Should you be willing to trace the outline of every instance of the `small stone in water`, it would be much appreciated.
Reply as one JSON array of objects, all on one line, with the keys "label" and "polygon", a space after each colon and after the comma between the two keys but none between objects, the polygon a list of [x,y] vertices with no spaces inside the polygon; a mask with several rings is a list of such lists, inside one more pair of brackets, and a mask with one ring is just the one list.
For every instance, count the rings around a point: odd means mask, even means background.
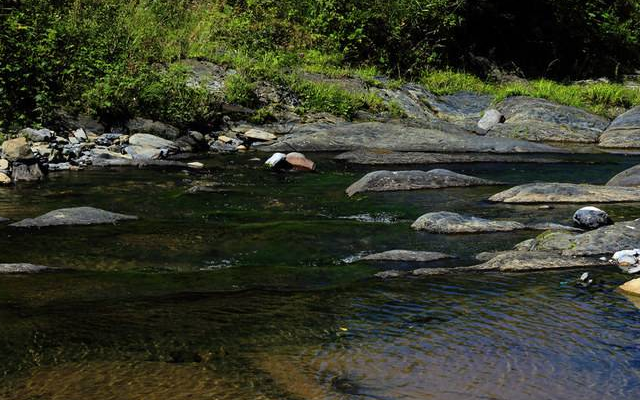
[{"label": "small stone in water", "polygon": [[0,159],[0,170],[5,170],[5,171],[9,169],[9,165],[10,166],[8,161],[4,159]]},{"label": "small stone in water", "polygon": [[265,163],[265,165],[270,168],[274,168],[275,167],[286,159],[286,155],[282,153],[274,153]]},{"label": "small stone in water", "polygon": [[188,167],[194,169],[202,169],[204,168],[204,164],[199,162],[191,162],[187,164]]}]

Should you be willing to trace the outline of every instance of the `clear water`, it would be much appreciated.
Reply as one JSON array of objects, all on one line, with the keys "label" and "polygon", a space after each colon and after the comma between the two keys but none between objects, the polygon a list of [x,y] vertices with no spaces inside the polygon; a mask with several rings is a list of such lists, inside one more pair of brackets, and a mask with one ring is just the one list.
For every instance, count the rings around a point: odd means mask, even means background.
[{"label": "clear water", "polygon": [[[370,169],[335,163],[327,156],[318,154],[319,174],[283,174],[264,170],[248,157],[220,157],[204,160],[212,173],[196,177],[179,170],[98,170],[55,174],[44,184],[0,189],[0,216],[16,220],[64,207],[88,205],[139,216],[141,220],[112,226],[49,228],[26,232],[0,225],[0,262],[32,262],[61,268],[54,272],[29,276],[0,276],[0,399],[44,399],[478,399],[640,399],[640,310],[614,288],[629,278],[612,269],[592,270],[600,284],[586,290],[570,284],[582,271],[433,277],[379,281],[372,274],[389,268],[416,268],[412,265],[344,263],[357,255],[399,248],[447,252],[456,255],[455,265],[471,265],[478,252],[508,249],[537,232],[447,236],[414,232],[408,225],[423,213],[443,210],[516,221],[569,223],[576,206],[565,205],[542,211],[536,206],[491,205],[485,199],[505,187],[491,187],[374,194],[348,199],[343,190]],[[518,184],[537,180],[603,183],[616,173],[640,162],[637,156],[573,156],[580,163],[543,165],[525,164],[469,164],[437,166],[476,176]],[[640,218],[640,204],[602,205],[616,220]],[[216,183],[215,191],[190,194],[187,180]]]}]

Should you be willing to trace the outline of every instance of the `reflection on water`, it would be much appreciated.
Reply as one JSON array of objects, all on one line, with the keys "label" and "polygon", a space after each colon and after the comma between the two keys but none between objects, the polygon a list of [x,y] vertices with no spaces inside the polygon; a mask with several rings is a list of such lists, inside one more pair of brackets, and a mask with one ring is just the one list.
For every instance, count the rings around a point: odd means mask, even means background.
[{"label": "reflection on water", "polygon": [[[324,173],[280,175],[221,158],[210,161],[216,181],[236,189],[230,192],[185,194],[189,186],[182,171],[92,171],[59,175],[46,185],[0,190],[0,215],[17,219],[64,206],[91,205],[142,216],[142,220],[116,226],[44,229],[28,233],[0,227],[1,261],[26,261],[62,267],[60,271],[35,276],[0,276],[0,398],[9,400],[206,399],[619,399],[640,397],[640,311],[614,288],[627,278],[613,269],[591,271],[602,284],[588,290],[569,285],[582,271],[525,274],[448,276],[379,281],[370,277],[389,265],[339,262],[354,255],[398,248],[448,252],[459,256],[458,263],[469,264],[477,252],[506,249],[536,232],[483,235],[438,236],[411,231],[410,221],[426,211],[449,210],[494,218],[567,223],[574,207],[563,205],[547,211],[528,206],[492,205],[483,200],[497,188],[480,188],[376,194],[348,200],[341,191],[367,170],[352,170],[320,158]],[[457,172],[518,183],[533,179],[599,182],[639,160],[614,158],[587,165],[504,166],[487,164],[451,166]],[[640,217],[640,208],[634,205],[604,205],[616,219]],[[361,216],[393,216],[392,220],[351,218]]]}]

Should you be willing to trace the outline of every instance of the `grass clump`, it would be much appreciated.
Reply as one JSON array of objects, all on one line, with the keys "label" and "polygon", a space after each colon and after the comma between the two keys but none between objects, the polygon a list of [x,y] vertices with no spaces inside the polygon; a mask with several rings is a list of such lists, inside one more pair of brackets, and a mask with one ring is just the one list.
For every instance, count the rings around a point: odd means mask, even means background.
[{"label": "grass clump", "polygon": [[541,98],[560,104],[585,109],[596,114],[610,118],[614,118],[624,110],[640,104],[640,89],[625,86],[621,84],[601,82],[591,83],[575,83],[565,84],[543,79],[528,81],[518,81],[506,83],[496,83],[486,82],[473,75],[452,71],[428,71],[422,75],[420,82],[432,92],[439,95],[452,94],[461,91],[467,91],[494,95],[496,103],[512,96],[523,96]]}]

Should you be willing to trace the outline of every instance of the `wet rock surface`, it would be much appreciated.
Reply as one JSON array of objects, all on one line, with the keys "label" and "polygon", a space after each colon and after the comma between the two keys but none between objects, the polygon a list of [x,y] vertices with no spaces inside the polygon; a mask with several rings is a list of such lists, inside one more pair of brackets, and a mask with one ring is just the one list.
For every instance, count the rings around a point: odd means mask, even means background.
[{"label": "wet rock surface", "polygon": [[492,232],[507,232],[527,228],[524,224],[513,221],[499,221],[469,216],[466,216],[451,212],[434,212],[425,214],[416,220],[412,225],[412,229],[435,233],[446,234]]},{"label": "wet rock surface", "polygon": [[139,219],[135,216],[115,213],[91,207],[78,207],[74,208],[67,208],[52,211],[32,219],[27,219],[11,224],[12,227],[25,228],[36,228],[52,226],[77,225],[113,224],[119,221],[134,220]]},{"label": "wet rock surface", "polygon": [[380,253],[372,254],[361,258],[362,261],[391,261],[414,262],[429,262],[453,258],[453,257],[447,254],[436,252],[415,251],[405,250],[391,250]]},{"label": "wet rock surface", "polygon": [[546,157],[530,154],[515,155],[507,154],[480,154],[455,153],[451,154],[443,153],[409,152],[399,152],[369,149],[361,149],[343,153],[335,157],[336,160],[342,160],[352,164],[373,165],[409,165],[432,164],[455,163],[526,163],[561,163],[566,162],[559,158]]},{"label": "wet rock surface", "polygon": [[638,106],[629,110],[618,117],[611,123],[604,133],[600,136],[599,145],[606,148],[640,148],[640,106]]},{"label": "wet rock surface", "polygon": [[428,189],[448,188],[455,187],[464,187],[486,185],[496,185],[500,183],[483,179],[455,173],[451,171],[442,169],[436,169],[429,171],[377,171],[369,173],[346,189],[347,196],[352,196],[358,193],[369,192],[396,191]]},{"label": "wet rock surface", "polygon": [[598,203],[623,202],[636,202],[640,201],[640,188],[620,187],[564,183],[532,183],[515,187],[491,196],[489,200],[494,202],[513,203]]}]

